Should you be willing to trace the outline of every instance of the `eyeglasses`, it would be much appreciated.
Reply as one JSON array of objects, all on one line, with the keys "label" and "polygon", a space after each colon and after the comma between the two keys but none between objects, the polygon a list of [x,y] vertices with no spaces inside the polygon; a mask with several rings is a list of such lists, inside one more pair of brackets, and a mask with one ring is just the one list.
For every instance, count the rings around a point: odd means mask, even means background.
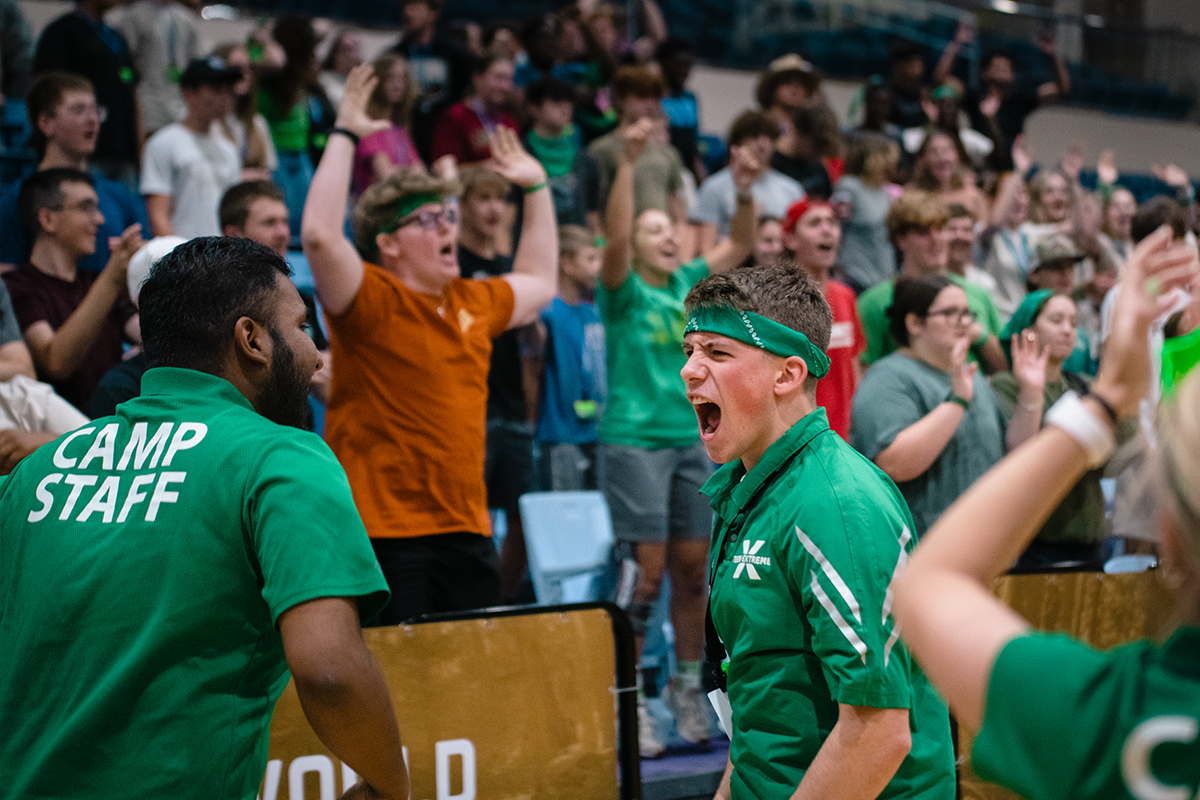
[{"label": "eyeglasses", "polygon": [[104,123],[107,119],[107,108],[93,103],[74,103],[63,107],[61,111],[68,116],[77,118],[95,115],[100,123]]},{"label": "eyeglasses", "polygon": [[93,214],[99,212],[100,208],[98,201],[93,199],[89,199],[70,204],[66,204],[51,210],[60,211],[75,211],[87,214]]},{"label": "eyeglasses", "polygon": [[932,310],[926,312],[925,317],[930,317],[941,316],[946,318],[948,322],[969,323],[975,322],[978,316],[976,312],[963,308],[946,308],[948,309]]},{"label": "eyeglasses", "polygon": [[436,230],[443,221],[449,225],[457,224],[459,220],[459,208],[456,200],[448,199],[443,201],[441,210],[429,208],[422,208],[400,219],[382,231],[384,233],[393,233],[401,228],[414,223],[418,224],[421,229],[428,231]]}]

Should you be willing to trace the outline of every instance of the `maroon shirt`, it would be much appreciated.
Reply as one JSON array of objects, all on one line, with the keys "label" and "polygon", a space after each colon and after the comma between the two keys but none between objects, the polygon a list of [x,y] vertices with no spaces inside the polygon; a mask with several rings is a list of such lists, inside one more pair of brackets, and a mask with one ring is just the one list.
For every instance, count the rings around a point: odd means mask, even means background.
[{"label": "maroon shirt", "polygon": [[499,124],[516,130],[516,121],[506,112],[500,112],[494,116],[489,115],[478,101],[467,100],[449,107],[441,116],[433,132],[432,159],[436,160],[444,155],[453,155],[459,164],[469,164],[484,161],[492,157],[487,135],[489,130],[493,131]]},{"label": "maroon shirt", "polygon": [[[3,275],[22,334],[37,321],[46,321],[54,331],[59,328],[81,303],[100,274],[79,270],[72,282],[45,274],[27,263]],[[77,370],[65,380],[53,381],[39,375],[54,387],[58,394],[79,409],[88,409],[94,388],[107,370],[121,361],[125,322],[135,313],[132,303],[125,297],[116,302],[103,322],[92,346]]]}]

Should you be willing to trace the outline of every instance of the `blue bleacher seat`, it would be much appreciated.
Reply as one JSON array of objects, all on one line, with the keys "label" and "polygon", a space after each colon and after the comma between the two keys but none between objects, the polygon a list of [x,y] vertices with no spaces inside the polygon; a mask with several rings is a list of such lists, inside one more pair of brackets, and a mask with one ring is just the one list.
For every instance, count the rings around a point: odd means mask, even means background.
[{"label": "blue bleacher seat", "polygon": [[532,492],[519,497],[519,506],[528,555],[530,577],[539,604],[582,602],[600,599],[605,595],[612,567],[613,531],[608,507],[601,492]]}]

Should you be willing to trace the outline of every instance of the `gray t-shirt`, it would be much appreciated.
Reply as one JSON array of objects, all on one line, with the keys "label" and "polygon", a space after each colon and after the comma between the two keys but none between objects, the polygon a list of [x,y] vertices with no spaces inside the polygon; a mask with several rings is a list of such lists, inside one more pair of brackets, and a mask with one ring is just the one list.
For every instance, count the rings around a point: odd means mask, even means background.
[{"label": "gray t-shirt", "polygon": [[180,91],[179,78],[189,62],[204,55],[205,46],[201,39],[197,16],[182,4],[173,3],[166,5],[150,0],[142,0],[126,8],[116,27],[127,41],[139,74],[137,97],[147,135],[183,118],[187,110]]},{"label": "gray t-shirt", "polygon": [[14,341],[22,340],[21,331],[7,289],[4,283],[0,280],[0,346],[6,345]]},{"label": "gray t-shirt", "polygon": [[[699,188],[696,205],[689,218],[693,223],[716,224],[719,238],[729,237],[732,219],[736,211],[736,189],[730,168],[725,168],[708,177]],[[769,168],[751,187],[758,215],[775,217],[782,220],[792,204],[806,196],[805,190],[797,181]]]},{"label": "gray t-shirt", "polygon": [[842,216],[842,236],[837,262],[843,269],[846,276],[863,290],[895,277],[896,269],[895,254],[886,230],[886,218],[892,201],[889,192],[883,187],[875,189],[866,186],[857,176],[842,176],[835,187],[831,200]]},{"label": "gray t-shirt", "polygon": [[[635,218],[645,210],[654,209],[669,213],[669,197],[679,192],[683,186],[682,174],[683,164],[678,152],[672,146],[656,141],[650,141],[635,165],[634,182]],[[613,131],[591,142],[588,149],[599,171],[602,189],[601,208],[605,207],[608,193],[616,174],[624,144],[619,131]]]},{"label": "gray t-shirt", "polygon": [[[919,535],[925,532],[951,503],[1003,456],[1006,423],[987,380],[977,374],[974,381],[973,399],[951,439],[928,470],[914,480],[896,483],[909,505]],[[854,396],[851,420],[851,445],[873,461],[904,430],[921,419],[946,400],[952,388],[949,374],[897,351],[879,360],[868,369]]]}]

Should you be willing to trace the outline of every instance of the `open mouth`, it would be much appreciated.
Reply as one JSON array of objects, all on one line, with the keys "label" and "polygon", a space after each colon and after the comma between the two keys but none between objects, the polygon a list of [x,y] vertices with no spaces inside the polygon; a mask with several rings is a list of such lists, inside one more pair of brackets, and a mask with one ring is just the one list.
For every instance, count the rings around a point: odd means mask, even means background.
[{"label": "open mouth", "polygon": [[833,252],[834,248],[832,244],[826,243],[822,243],[817,245],[817,249],[822,252]]},{"label": "open mouth", "polygon": [[702,441],[708,441],[714,436],[720,426],[721,416],[721,409],[717,404],[709,402],[701,402],[694,405],[697,414],[701,437]]}]

